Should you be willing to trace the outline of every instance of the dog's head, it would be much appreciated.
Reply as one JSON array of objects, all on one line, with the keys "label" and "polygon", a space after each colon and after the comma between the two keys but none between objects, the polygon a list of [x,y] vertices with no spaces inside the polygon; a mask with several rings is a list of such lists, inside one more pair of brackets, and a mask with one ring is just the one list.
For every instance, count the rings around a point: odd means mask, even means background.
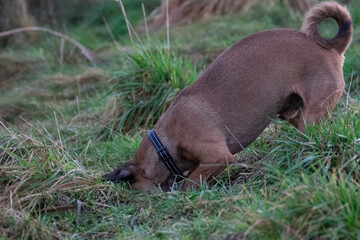
[{"label": "dog's head", "polygon": [[132,189],[139,189],[144,190],[154,188],[160,186],[164,191],[168,191],[172,185],[174,179],[169,171],[164,164],[160,161],[156,152],[149,139],[145,137],[142,142],[133,159],[124,165],[117,168],[111,172],[106,174],[102,177],[102,181],[122,182],[126,182],[130,184]]}]

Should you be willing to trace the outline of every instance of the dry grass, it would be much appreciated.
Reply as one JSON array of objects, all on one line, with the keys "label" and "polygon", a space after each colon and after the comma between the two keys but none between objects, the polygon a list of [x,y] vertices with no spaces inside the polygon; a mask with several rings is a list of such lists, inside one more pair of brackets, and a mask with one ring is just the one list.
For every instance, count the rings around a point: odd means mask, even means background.
[{"label": "dry grass", "polygon": [[21,79],[20,77],[29,72],[39,67],[40,63],[34,60],[30,60],[26,58],[23,57],[21,58],[5,54],[0,54],[0,91],[11,89],[12,86],[13,88],[14,79],[18,80],[22,80]]},{"label": "dry grass", "polygon": [[[8,129],[4,126],[0,142],[0,231],[7,237],[40,239],[61,238],[68,235],[65,231],[43,225],[37,216],[42,213],[57,212],[62,212],[76,209],[78,222],[83,211],[97,211],[105,206],[114,199],[119,200],[119,193],[114,191],[111,185],[101,183],[98,179],[99,172],[87,169],[83,165],[86,160],[86,152],[82,154],[73,154],[58,132],[59,138],[51,136],[46,129],[33,129],[33,133],[26,133]],[[55,116],[55,124],[58,121]],[[92,201],[91,195],[95,196]]]},{"label": "dry grass", "polygon": [[[171,25],[179,25],[188,24],[194,21],[202,18],[206,18],[210,16],[226,15],[227,14],[243,10],[247,11],[261,4],[272,4],[278,1],[274,0],[220,0],[198,0],[194,1],[190,0],[173,0],[169,2],[169,21]],[[166,25],[166,4],[163,0],[163,4],[153,12],[150,18],[149,27],[153,29]],[[297,11],[305,12],[316,0],[281,0],[289,9]]]},{"label": "dry grass", "polygon": [[[0,104],[0,119],[18,126],[22,126],[26,123],[21,119],[24,118],[30,121],[40,113],[44,113],[47,108],[51,114],[51,106],[55,104],[60,104],[65,101],[67,101],[67,105],[79,105],[79,96],[89,96],[94,94],[108,84],[110,76],[105,70],[87,69],[80,74],[73,76],[67,75],[60,73],[49,76],[41,77],[30,84],[25,84],[17,89],[14,94],[21,97]],[[13,74],[23,74],[28,70],[26,64],[19,64],[18,68],[14,65],[11,69],[14,70]],[[14,73],[16,69],[19,69],[17,73]]]},{"label": "dry grass", "polygon": [[48,77],[44,80],[47,86],[43,89],[55,89],[51,92],[44,91],[36,94],[37,90],[32,89],[32,91],[25,91],[25,97],[34,96],[38,95],[45,100],[56,99],[65,99],[72,100],[80,93],[84,94],[88,94],[92,91],[96,89],[100,85],[106,85],[108,80],[110,79],[110,75],[105,71],[90,68],[79,74],[74,76],[70,76],[59,73]]}]

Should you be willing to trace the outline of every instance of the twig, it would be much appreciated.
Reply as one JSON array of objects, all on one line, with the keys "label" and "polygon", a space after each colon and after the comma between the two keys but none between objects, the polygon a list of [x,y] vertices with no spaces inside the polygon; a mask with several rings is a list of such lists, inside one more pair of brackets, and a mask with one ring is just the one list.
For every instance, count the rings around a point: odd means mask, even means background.
[{"label": "twig", "polygon": [[85,158],[89,147],[92,143],[91,139],[89,139],[88,143],[84,151],[83,152],[84,158]]},{"label": "twig", "polygon": [[62,37],[60,47],[60,64],[63,64],[64,56],[64,49],[65,41]]},{"label": "twig", "polygon": [[67,205],[65,206],[61,206],[51,207],[39,210],[39,213],[49,212],[53,212],[64,211],[74,209],[78,207],[75,205]]},{"label": "twig", "polygon": [[78,48],[85,57],[87,59],[91,62],[94,63],[102,60],[101,58],[97,56],[94,52],[88,49],[84,46],[78,42],[68,36],[63,34],[44,27],[28,26],[30,27],[18,28],[14,29],[0,33],[0,38],[4,37],[18,33],[32,31],[39,31],[46,32],[55,36],[62,39],[70,42]]},{"label": "twig", "polygon": [[5,130],[11,134],[13,133],[5,126],[5,125],[1,120],[0,118],[0,123],[5,129]]},{"label": "twig", "polygon": [[149,32],[148,29],[147,20],[145,8],[143,2],[142,5],[142,9],[144,17],[144,21],[147,38],[149,46],[150,44]]},{"label": "twig", "polygon": [[[227,130],[236,141],[242,149],[242,150],[246,150],[245,149],[241,143],[240,142],[230,130],[226,125],[225,127]],[[252,152],[254,152],[257,157],[259,155],[254,151]]]},{"label": "twig", "polygon": [[105,17],[103,17],[103,20],[105,24],[107,30],[109,34],[112,39],[113,42],[115,46],[119,49],[121,48],[119,44],[117,43],[113,34],[111,30]]},{"label": "twig", "polygon": [[170,26],[169,19],[169,5],[168,0],[166,0],[166,20],[167,36],[167,41],[168,55],[170,55],[170,46],[169,31],[169,24]]},{"label": "twig", "polygon": [[145,47],[140,38],[131,24],[128,18],[127,17],[126,12],[121,0],[118,0],[120,6],[124,16],[128,29],[131,40],[133,45],[135,45],[134,38],[133,40],[132,34],[134,34],[135,38],[141,47],[144,51],[144,52],[150,61],[153,66],[154,64],[150,56],[149,55],[148,51]]},{"label": "twig", "polygon": [[79,102],[79,98],[77,94],[76,96],[77,108],[78,112],[78,116],[81,116],[80,107]]},{"label": "twig", "polygon": [[56,125],[58,134],[60,145],[60,147],[64,154],[64,150],[61,137],[59,126],[55,110],[54,113],[55,121]]},{"label": "twig", "polygon": [[231,181],[230,166],[228,160],[228,158],[226,156],[227,171],[229,183],[229,185],[232,192],[232,185]]},{"label": "twig", "polygon": [[79,200],[77,200],[77,209],[76,220],[76,224],[78,228],[80,224],[80,220],[81,208],[82,202]]},{"label": "twig", "polygon": [[128,20],[124,6],[122,2],[122,0],[117,0],[124,16],[128,31],[130,38],[132,43],[134,44],[131,31],[130,28],[130,24]]},{"label": "twig", "polygon": [[133,227],[134,229],[134,225],[137,217],[141,209],[141,207],[137,208],[137,209],[131,221],[131,225],[130,223],[132,229]]},{"label": "twig", "polygon": [[350,94],[351,87],[353,79],[354,73],[354,69],[352,72],[351,79],[348,90],[347,94],[345,90],[345,92],[347,96],[346,101],[346,109],[348,107],[349,99],[351,99]]}]

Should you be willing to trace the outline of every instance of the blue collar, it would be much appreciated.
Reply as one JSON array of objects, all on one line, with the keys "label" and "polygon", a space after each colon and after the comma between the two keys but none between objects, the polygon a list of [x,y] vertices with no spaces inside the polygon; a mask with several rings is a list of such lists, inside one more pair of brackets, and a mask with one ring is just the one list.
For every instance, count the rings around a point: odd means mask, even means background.
[{"label": "blue collar", "polygon": [[182,179],[186,178],[184,176],[179,170],[173,160],[168,150],[162,143],[157,135],[154,130],[152,130],[147,133],[147,134],[155,148],[159,157],[169,170],[176,178],[179,177]]}]

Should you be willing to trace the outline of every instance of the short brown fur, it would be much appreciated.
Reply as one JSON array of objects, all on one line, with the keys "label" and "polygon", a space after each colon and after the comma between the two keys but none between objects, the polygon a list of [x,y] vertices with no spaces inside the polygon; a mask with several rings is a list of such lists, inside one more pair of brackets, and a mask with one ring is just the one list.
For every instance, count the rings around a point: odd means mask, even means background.
[{"label": "short brown fur", "polygon": [[[180,171],[189,171],[189,175],[182,188],[195,187],[203,180],[213,177],[220,173],[230,164],[234,162],[233,154],[242,150],[255,140],[269,123],[271,118],[279,117],[288,121],[301,131],[305,130],[305,123],[316,122],[328,116],[328,110],[333,108],[340,98],[344,89],[343,68],[343,54],[351,42],[352,32],[351,18],[346,8],[334,2],[323,2],[310,9],[303,22],[302,32],[288,29],[276,29],[256,33],[236,43],[222,53],[196,82],[184,89],[176,98],[173,103],[157,123],[154,129],[173,157]],[[122,180],[129,181],[133,189],[147,189],[160,185],[167,190],[171,182],[171,173],[159,159],[155,150],[149,139],[145,136],[132,161],[104,176],[105,180],[117,181]],[[339,33],[332,39],[322,38],[318,32],[318,24],[327,17],[335,18],[339,26]]]}]

